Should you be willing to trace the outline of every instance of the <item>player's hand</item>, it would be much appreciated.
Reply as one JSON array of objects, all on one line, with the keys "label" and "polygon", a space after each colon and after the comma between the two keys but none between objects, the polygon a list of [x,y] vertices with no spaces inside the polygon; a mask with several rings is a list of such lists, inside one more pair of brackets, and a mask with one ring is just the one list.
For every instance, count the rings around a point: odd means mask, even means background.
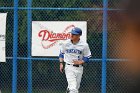
[{"label": "player's hand", "polygon": [[73,60],[73,62],[75,65],[79,65],[84,64],[84,61],[82,60]]},{"label": "player's hand", "polygon": [[63,73],[63,63],[60,63],[60,72]]}]

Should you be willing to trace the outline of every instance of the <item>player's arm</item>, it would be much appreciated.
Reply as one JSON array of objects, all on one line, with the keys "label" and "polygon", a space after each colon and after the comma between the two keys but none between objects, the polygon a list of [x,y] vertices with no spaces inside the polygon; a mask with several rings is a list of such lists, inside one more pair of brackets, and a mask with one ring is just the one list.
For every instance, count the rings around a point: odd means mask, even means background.
[{"label": "player's arm", "polygon": [[59,57],[60,69],[61,74],[63,71],[63,67],[64,59],[64,55],[65,54],[61,53],[60,52]]},{"label": "player's arm", "polygon": [[88,44],[86,44],[84,50],[84,56],[82,60],[86,63],[88,63],[90,58],[91,58],[91,52]]},{"label": "player's arm", "polygon": [[80,65],[86,63],[82,60],[77,60],[72,62],[76,65]]},{"label": "player's arm", "polygon": [[63,43],[60,48],[59,60],[60,68],[59,68],[61,73],[62,72],[63,72],[64,65],[63,67],[64,61],[64,56],[65,48]]},{"label": "player's arm", "polygon": [[86,63],[90,62],[89,61],[89,58],[91,57],[83,57],[83,59],[81,60],[77,60],[73,62],[74,64],[79,65]]},{"label": "player's arm", "polygon": [[59,62],[62,63],[64,62],[64,53],[60,52],[59,57]]}]

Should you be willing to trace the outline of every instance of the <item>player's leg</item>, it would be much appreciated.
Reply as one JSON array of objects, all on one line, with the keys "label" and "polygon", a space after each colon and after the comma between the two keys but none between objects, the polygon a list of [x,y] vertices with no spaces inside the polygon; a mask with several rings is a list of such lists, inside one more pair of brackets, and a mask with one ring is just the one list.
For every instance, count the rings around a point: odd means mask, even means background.
[{"label": "player's leg", "polygon": [[73,71],[69,71],[71,72],[66,72],[66,76],[68,84],[68,89],[69,93],[77,93],[78,89],[77,91],[76,85],[77,87],[76,77],[77,76],[75,76]]},{"label": "player's leg", "polygon": [[69,93],[78,93],[78,91],[76,87],[77,87],[77,81],[75,71],[74,72],[73,67],[68,66],[68,68],[67,65],[65,68],[65,72],[68,84]]},{"label": "player's leg", "polygon": [[77,90],[79,90],[82,77],[83,71],[83,67],[79,67],[81,68],[78,68],[78,71],[76,79],[77,81],[77,87],[76,85]]}]

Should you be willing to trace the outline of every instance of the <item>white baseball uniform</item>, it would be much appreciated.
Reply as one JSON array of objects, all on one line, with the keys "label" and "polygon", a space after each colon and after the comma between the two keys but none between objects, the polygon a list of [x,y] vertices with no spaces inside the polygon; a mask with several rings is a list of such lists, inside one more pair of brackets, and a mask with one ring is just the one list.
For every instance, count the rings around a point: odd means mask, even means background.
[{"label": "white baseball uniform", "polygon": [[73,60],[81,60],[85,57],[90,58],[91,56],[91,54],[88,44],[80,40],[79,41],[77,44],[74,44],[70,41],[72,40],[66,40],[61,46],[60,51],[63,55],[64,53],[64,62],[66,63],[65,66],[65,72],[68,84],[68,88],[70,92],[71,93],[78,93],[78,89],[79,89],[82,76],[83,72],[83,67],[82,65],[78,65],[79,67],[74,66],[73,64]]}]

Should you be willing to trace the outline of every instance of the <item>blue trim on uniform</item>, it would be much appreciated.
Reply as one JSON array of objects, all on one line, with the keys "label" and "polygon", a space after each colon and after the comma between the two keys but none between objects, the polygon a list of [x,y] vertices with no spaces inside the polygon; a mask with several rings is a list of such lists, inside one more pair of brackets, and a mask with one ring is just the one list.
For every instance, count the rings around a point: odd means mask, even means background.
[{"label": "blue trim on uniform", "polygon": [[60,50],[59,58],[64,58],[64,52],[63,54]]},{"label": "blue trim on uniform", "polygon": [[60,58],[64,58],[64,54],[61,54],[60,52],[59,57]]},{"label": "blue trim on uniform", "polygon": [[89,58],[92,56],[90,55],[91,56],[86,56]]},{"label": "blue trim on uniform", "polygon": [[83,60],[86,64],[87,63],[89,62],[89,58],[87,57],[83,57],[82,61]]}]

